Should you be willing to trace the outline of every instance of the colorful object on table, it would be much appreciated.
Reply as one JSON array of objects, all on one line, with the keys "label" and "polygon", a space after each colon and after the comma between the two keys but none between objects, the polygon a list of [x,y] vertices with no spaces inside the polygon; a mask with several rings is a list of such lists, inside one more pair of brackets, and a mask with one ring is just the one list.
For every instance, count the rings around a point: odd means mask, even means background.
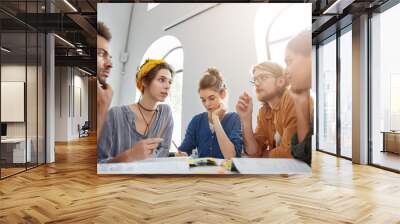
[{"label": "colorful object on table", "polygon": [[221,165],[225,170],[232,170],[232,160],[224,160]]},{"label": "colorful object on table", "polygon": [[208,157],[204,158],[190,158],[188,159],[189,167],[191,168],[195,167],[208,166],[217,166],[218,168],[217,173],[219,174],[223,174],[227,172],[225,171],[231,171],[232,169],[232,160],[226,160],[216,159],[211,157]]},{"label": "colorful object on table", "polygon": [[216,166],[218,165],[216,161],[216,159],[212,158],[199,158],[195,159],[193,158],[189,158],[188,163],[189,163],[189,167],[207,166]]}]

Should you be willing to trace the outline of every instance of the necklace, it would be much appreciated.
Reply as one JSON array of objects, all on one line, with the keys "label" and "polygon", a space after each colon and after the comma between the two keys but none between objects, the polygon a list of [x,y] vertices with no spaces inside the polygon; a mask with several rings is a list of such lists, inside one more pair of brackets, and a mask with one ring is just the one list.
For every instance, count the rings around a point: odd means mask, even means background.
[{"label": "necklace", "polygon": [[139,99],[138,103],[139,107],[146,111],[151,112],[157,111],[157,109],[148,109],[141,104]]},{"label": "necklace", "polygon": [[[138,108],[144,122],[145,122],[146,126],[146,128],[144,132],[144,135],[147,139],[147,137],[149,130],[150,125],[152,122],[154,118],[157,111],[157,109],[155,110],[148,110],[145,108],[138,102]],[[149,122],[148,123],[142,111],[142,109],[146,110],[147,111],[152,111],[154,112]]]}]

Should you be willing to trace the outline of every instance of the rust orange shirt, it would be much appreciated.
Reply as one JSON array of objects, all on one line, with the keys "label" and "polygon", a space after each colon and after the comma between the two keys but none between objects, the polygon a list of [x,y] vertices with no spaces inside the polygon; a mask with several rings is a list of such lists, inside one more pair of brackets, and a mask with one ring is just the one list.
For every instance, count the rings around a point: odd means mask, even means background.
[{"label": "rust orange shirt", "polygon": [[285,158],[291,158],[291,139],[294,133],[296,133],[296,128],[297,122],[294,102],[287,89],[283,94],[279,104],[275,108],[271,108],[268,104],[263,105],[259,110],[257,120],[257,126],[254,135],[257,142],[262,149],[262,152],[258,155],[253,155],[260,157]]}]

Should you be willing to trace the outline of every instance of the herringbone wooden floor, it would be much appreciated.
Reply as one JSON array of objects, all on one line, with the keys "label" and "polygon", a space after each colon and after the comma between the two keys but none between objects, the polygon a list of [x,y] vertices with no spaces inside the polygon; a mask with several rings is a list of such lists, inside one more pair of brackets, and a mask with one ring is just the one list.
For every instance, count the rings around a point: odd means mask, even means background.
[{"label": "herringbone wooden floor", "polygon": [[353,165],[350,161],[340,159],[318,152],[314,153],[313,174],[309,176],[199,176],[97,176],[96,171],[96,152],[95,139],[91,137],[67,144],[57,144],[56,153],[56,163],[40,167],[7,179],[0,181],[0,223],[180,223],[386,223],[400,223],[400,175],[368,166]]}]

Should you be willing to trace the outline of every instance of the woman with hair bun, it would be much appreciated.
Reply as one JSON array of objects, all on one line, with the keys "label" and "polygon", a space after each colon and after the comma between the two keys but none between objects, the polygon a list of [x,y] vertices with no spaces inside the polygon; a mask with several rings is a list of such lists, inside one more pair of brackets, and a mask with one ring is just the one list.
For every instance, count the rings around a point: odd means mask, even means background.
[{"label": "woman with hair bun", "polygon": [[191,155],[193,149],[197,149],[199,157],[211,157],[223,159],[230,159],[234,157],[240,157],[243,143],[241,137],[241,124],[238,114],[234,112],[227,112],[223,101],[227,99],[227,89],[223,79],[219,71],[215,68],[208,68],[199,83],[198,91],[203,105],[206,110],[207,111],[194,116],[188,126],[183,142],[177,149],[182,153]]}]

